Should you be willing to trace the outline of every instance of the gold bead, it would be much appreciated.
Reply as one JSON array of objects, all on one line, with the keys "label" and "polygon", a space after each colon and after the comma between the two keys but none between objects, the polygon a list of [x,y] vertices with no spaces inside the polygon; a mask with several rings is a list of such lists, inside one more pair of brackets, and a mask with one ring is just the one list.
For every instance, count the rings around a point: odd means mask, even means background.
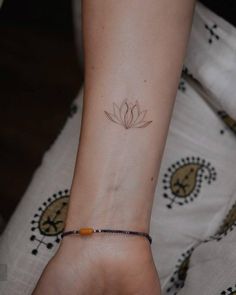
[{"label": "gold bead", "polygon": [[89,235],[93,234],[94,230],[93,228],[80,228],[79,230],[79,234],[82,235]]}]

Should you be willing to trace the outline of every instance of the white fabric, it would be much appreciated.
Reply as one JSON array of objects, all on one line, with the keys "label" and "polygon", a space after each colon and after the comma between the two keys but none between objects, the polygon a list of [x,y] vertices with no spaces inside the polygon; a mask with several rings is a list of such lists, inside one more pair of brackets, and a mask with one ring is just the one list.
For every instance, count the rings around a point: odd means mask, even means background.
[{"label": "white fabric", "polygon": [[[190,263],[184,287],[178,294],[183,295],[192,294],[190,295],[209,294],[223,294],[236,294],[236,253],[235,248],[236,240],[235,227],[234,230],[228,232],[226,236],[219,241],[212,239],[205,243],[201,243],[193,252],[190,261]],[[234,205],[235,207],[236,194],[236,190],[225,208],[230,209]],[[226,290],[232,287],[232,290],[228,291]],[[236,211],[234,208],[234,215]]]},{"label": "white fabric", "polygon": [[[235,285],[236,257],[233,251],[236,240],[235,218],[233,205],[236,201],[236,137],[224,124],[221,119],[188,82],[182,80],[178,91],[156,189],[151,222],[152,249],[155,262],[160,275],[163,294],[204,295],[218,294]],[[61,200],[71,185],[76,154],[79,139],[83,95],[82,88],[71,109],[78,112],[69,117],[62,131],[50,149],[45,154],[41,165],[37,170],[26,192],[1,237],[0,250],[0,264],[7,265],[7,280],[0,282],[0,295],[23,295],[31,293],[45,265],[58,248],[57,235],[49,236],[39,231],[46,228],[40,221],[46,221],[46,213],[53,219],[56,213],[55,200]],[[230,44],[236,42],[235,29],[217,16],[198,3],[195,12],[192,33],[185,63],[192,75],[201,81],[205,88],[215,93],[214,99],[221,105],[221,110],[231,110],[232,115],[236,114],[230,106],[235,105],[235,98],[229,94],[235,92],[236,86],[232,76],[228,81],[223,74],[228,72],[228,61],[234,49]],[[220,38],[208,44],[207,30],[203,29],[206,21],[209,26],[214,22],[218,24]],[[231,215],[228,215],[228,222],[223,221],[232,207]],[[60,213],[56,221],[62,221]],[[186,267],[181,268],[183,260]],[[224,53],[222,48],[229,48]],[[224,99],[217,94],[224,94]],[[221,48],[222,55],[217,54]],[[46,245],[50,246],[51,242],[52,248],[48,249]],[[54,208],[51,212],[46,208]]]},{"label": "white fabric", "polygon": [[[190,40],[186,57],[185,64],[189,70],[200,83],[215,96],[215,103],[219,109],[223,109],[236,120],[235,88],[231,86],[235,84],[236,70],[236,29],[230,24],[222,18],[218,16],[208,9],[199,3],[196,6]],[[206,29],[205,24],[210,28],[217,26],[213,30],[213,36],[208,29]],[[208,41],[212,40],[210,44]]]}]

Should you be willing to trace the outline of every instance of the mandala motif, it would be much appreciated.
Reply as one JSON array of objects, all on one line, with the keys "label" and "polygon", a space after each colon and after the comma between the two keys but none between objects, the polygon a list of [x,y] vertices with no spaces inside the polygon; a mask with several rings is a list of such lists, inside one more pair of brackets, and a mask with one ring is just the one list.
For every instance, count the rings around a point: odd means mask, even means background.
[{"label": "mandala motif", "polygon": [[222,224],[219,229],[216,233],[212,238],[218,240],[218,241],[220,240],[230,232],[233,230],[236,225],[236,201],[233,206],[232,206]]},{"label": "mandala motif", "polygon": [[194,79],[195,81],[195,79],[192,73],[191,73],[186,65],[183,65],[181,76],[183,77],[188,76]]},{"label": "mandala motif", "polygon": [[190,258],[195,248],[193,246],[192,248],[187,251],[188,252],[183,253],[181,258],[178,260],[178,264],[176,265],[176,269],[172,276],[166,289],[166,293],[173,295],[176,295],[179,290],[184,287],[185,280],[187,276],[187,272],[189,267]]},{"label": "mandala motif", "polygon": [[214,39],[219,40],[219,36],[216,32],[217,28],[218,28],[217,24],[212,24],[214,25],[210,26],[206,24],[205,23],[205,28],[209,33],[208,43],[211,44],[212,44],[213,40]]},{"label": "mandala motif", "polygon": [[179,83],[178,88],[178,89],[184,93],[185,93],[186,89],[186,83],[184,79],[182,77]]},{"label": "mandala motif", "polygon": [[31,231],[35,233],[30,237],[31,242],[37,243],[37,247],[33,249],[31,253],[34,255],[37,255],[39,247],[43,244],[47,249],[51,249],[54,245],[53,242],[60,243],[60,235],[64,228],[64,223],[66,216],[69,198],[69,190],[63,190],[65,191],[60,191],[56,194],[49,198],[48,198],[47,202],[44,202],[42,207],[38,207],[38,213],[34,214],[34,218],[31,222],[32,226]]},{"label": "mandala motif", "polygon": [[236,285],[233,287],[229,287],[228,289],[221,292],[220,295],[236,295]]},{"label": "mandala motif", "polygon": [[227,127],[221,130],[220,133],[224,135],[225,129],[230,129],[236,136],[236,121],[231,117],[224,111],[218,111],[218,114],[226,125]]},{"label": "mandala motif", "polygon": [[203,180],[209,184],[216,180],[216,173],[215,168],[212,167],[210,163],[198,157],[186,157],[172,165],[164,175],[163,184],[163,188],[165,192],[162,196],[170,201],[166,206],[170,209],[173,207],[173,204],[183,205],[188,203],[192,201],[199,195]]},{"label": "mandala motif", "polygon": [[78,109],[78,107],[76,103],[74,102],[73,102],[70,107],[69,113],[69,117],[71,118],[77,113]]}]

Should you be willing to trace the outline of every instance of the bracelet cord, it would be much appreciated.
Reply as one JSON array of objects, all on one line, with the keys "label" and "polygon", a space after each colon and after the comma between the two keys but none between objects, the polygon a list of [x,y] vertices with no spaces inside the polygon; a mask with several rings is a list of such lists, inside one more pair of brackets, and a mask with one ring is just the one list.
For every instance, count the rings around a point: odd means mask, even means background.
[{"label": "bracelet cord", "polygon": [[61,238],[64,238],[65,236],[74,235],[82,235],[80,236],[90,235],[94,233],[113,233],[122,234],[133,235],[142,236],[148,239],[148,240],[152,245],[152,240],[151,236],[147,233],[143,232],[132,231],[124,230],[103,229],[84,228],[80,228],[82,229],[76,230],[65,231],[61,234]]}]

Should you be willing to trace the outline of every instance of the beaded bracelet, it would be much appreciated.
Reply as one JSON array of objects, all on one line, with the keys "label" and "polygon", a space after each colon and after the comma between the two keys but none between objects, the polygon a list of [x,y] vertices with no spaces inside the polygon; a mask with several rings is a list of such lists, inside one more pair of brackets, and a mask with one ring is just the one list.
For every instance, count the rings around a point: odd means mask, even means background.
[{"label": "beaded bracelet", "polygon": [[152,239],[150,235],[144,232],[131,231],[121,230],[103,229],[84,228],[81,228],[78,230],[65,231],[61,234],[61,238],[62,238],[69,235],[77,235],[86,236],[91,235],[94,233],[114,233],[132,235],[143,236],[148,239],[149,242],[152,243]]}]

